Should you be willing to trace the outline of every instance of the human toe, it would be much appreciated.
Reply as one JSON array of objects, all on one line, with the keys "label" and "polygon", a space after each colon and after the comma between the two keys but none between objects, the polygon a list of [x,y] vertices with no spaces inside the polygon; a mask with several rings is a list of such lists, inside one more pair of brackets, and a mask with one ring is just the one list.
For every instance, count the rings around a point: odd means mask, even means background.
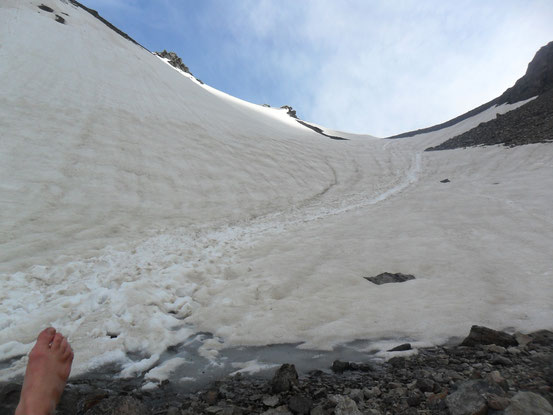
[{"label": "human toe", "polygon": [[56,332],[56,331],[53,327],[49,327],[40,332],[38,336],[37,341],[37,345],[44,346],[48,346],[53,340],[55,336]]},{"label": "human toe", "polygon": [[51,349],[55,350],[59,350],[61,346],[62,340],[63,342],[64,336],[60,334],[62,333],[57,332],[54,337],[51,345]]}]

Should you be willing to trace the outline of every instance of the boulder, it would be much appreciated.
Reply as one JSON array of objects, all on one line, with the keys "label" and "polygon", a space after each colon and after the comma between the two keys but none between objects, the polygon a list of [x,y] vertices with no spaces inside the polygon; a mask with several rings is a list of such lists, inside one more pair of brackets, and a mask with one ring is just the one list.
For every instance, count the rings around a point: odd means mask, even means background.
[{"label": "boulder", "polygon": [[505,415],[553,415],[553,408],[549,402],[546,399],[539,395],[531,392],[518,392],[511,400],[511,404],[504,411]]},{"label": "boulder", "polygon": [[500,397],[504,396],[504,392],[498,385],[492,384],[484,380],[471,380],[461,384],[456,391],[447,396],[445,401],[451,415],[483,415],[487,414],[488,406],[485,396],[492,394]]},{"label": "boulder", "polygon": [[289,391],[293,386],[297,386],[299,385],[297,372],[293,364],[284,364],[276,371],[272,381],[272,389],[273,393],[280,393]]},{"label": "boulder", "polygon": [[488,345],[493,344],[505,347],[515,346],[518,344],[514,336],[506,333],[481,326],[473,325],[468,336],[462,341],[461,346],[465,346]]}]

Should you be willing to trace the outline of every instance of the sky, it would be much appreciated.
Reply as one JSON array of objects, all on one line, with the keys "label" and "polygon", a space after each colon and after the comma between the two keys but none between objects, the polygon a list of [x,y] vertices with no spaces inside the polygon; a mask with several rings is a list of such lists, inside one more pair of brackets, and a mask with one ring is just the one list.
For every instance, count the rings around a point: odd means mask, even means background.
[{"label": "sky", "polygon": [[527,65],[540,47],[553,40],[553,0],[423,0],[90,0],[82,1],[151,51],[175,51],[198,79],[220,90],[250,102],[274,106],[291,105],[302,119],[334,129],[383,137],[433,125],[448,120],[498,96],[525,73]]}]

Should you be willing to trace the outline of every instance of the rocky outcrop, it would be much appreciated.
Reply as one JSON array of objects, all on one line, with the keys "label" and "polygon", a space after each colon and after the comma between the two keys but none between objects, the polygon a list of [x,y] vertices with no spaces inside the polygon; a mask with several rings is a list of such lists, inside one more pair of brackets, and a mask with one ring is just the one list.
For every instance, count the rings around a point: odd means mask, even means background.
[{"label": "rocky outcrop", "polygon": [[460,135],[454,137],[437,146],[431,147],[425,151],[431,151],[452,149],[486,145],[501,145],[513,147],[527,144],[553,142],[553,90],[550,90],[537,98],[516,109],[502,115],[498,114],[496,118],[480,125]]},{"label": "rocky outcrop", "polygon": [[[533,59],[529,64],[525,75],[516,82],[514,86],[508,89],[500,96],[468,112],[443,123],[427,128],[412,131],[389,137],[387,138],[399,138],[410,137],[415,135],[437,131],[456,124],[494,106],[509,103],[513,103],[528,99],[532,97],[544,95],[553,89],[553,42],[550,42],[539,50]],[[550,106],[545,106],[540,102],[540,106],[550,110]],[[465,146],[474,145],[480,145],[467,142]],[[504,142],[499,141],[490,144],[499,144]],[[486,144],[487,139],[479,144]],[[552,112],[548,112],[549,118]]]},{"label": "rocky outcrop", "polygon": [[176,68],[181,70],[191,75],[193,75],[192,74],[187,66],[183,63],[181,58],[174,52],[169,52],[165,50],[161,51],[163,52],[155,52],[155,54],[163,58],[168,60],[168,64],[169,63]]}]

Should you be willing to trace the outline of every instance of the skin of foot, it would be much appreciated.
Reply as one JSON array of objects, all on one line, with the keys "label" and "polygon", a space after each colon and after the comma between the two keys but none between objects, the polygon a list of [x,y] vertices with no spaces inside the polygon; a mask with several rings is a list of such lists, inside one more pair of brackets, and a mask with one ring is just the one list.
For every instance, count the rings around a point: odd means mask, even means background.
[{"label": "skin of foot", "polygon": [[46,415],[53,414],[56,406],[60,399],[70,372],[73,359],[73,352],[66,338],[51,327],[44,330],[39,334],[36,344],[30,352],[20,399],[15,415]]}]

